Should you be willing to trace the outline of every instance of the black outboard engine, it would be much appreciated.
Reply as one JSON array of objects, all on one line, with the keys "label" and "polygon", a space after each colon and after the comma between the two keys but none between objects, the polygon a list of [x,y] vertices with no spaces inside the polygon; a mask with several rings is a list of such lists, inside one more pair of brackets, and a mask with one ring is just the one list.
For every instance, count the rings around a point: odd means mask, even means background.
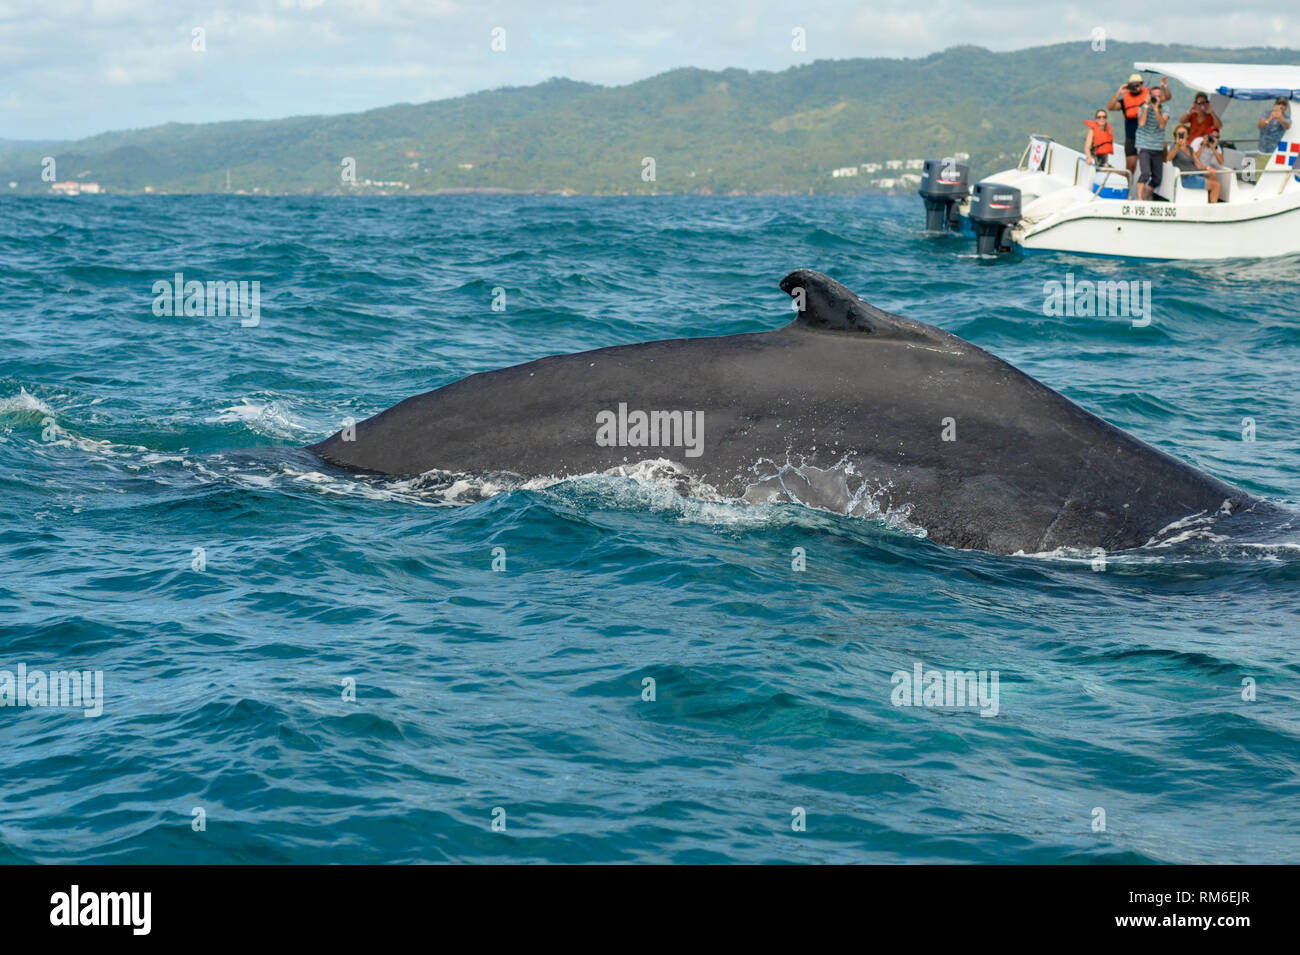
[{"label": "black outboard engine", "polygon": [[925,159],[919,190],[926,208],[926,231],[939,232],[958,228],[957,206],[970,194],[969,176],[969,165],[949,159]]},{"label": "black outboard engine", "polygon": [[980,255],[993,255],[1012,250],[1011,231],[1021,217],[1021,191],[1017,188],[984,181],[974,185],[970,207],[970,217],[977,239],[977,250]]}]

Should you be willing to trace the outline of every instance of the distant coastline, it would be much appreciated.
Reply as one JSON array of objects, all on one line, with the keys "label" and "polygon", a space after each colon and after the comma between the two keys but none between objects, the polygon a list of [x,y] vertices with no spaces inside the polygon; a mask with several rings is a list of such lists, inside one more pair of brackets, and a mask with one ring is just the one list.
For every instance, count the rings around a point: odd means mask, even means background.
[{"label": "distant coastline", "polygon": [[[166,126],[107,133],[72,142],[0,142],[0,194],[38,195],[88,182],[111,194],[386,195],[693,195],[702,196],[912,194],[919,182],[919,163],[925,157],[966,155],[976,176],[1014,164],[1032,130],[1081,149],[1087,118],[1108,100],[1137,60],[1300,62],[1300,52],[1265,48],[1230,50],[1112,41],[1099,51],[1081,41],[1003,53],[965,45],[917,59],[824,60],[778,72],[680,69],[624,86],[606,87],[560,79],[416,105],[402,104],[353,114]],[[1225,139],[1255,136],[1251,110],[1237,107],[1226,114]],[[1182,112],[1191,94],[1174,83],[1173,111]]]}]

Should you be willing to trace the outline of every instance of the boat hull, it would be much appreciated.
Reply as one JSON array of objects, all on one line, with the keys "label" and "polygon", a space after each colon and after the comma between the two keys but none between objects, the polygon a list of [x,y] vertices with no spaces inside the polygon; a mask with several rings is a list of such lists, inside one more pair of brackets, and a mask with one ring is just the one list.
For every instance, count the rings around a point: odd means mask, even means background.
[{"label": "boat hull", "polygon": [[1249,257],[1266,258],[1300,253],[1300,192],[1288,192],[1271,199],[1238,204],[1194,205],[1180,203],[1103,200],[1092,202],[1084,201],[1034,222],[1024,222],[1012,231],[1012,239],[1023,252],[1050,251],[1169,260],[1210,260]]}]

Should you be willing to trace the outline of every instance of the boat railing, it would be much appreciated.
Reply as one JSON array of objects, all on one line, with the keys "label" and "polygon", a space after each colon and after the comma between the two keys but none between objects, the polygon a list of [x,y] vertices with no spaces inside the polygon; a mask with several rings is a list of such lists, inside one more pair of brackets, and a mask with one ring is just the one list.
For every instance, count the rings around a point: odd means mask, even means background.
[{"label": "boat railing", "polygon": [[[1101,198],[1100,191],[1109,176],[1119,176],[1125,179],[1128,193],[1132,195],[1135,176],[1135,172],[1124,167],[1116,167],[1105,164],[1090,163],[1087,157],[1063,146],[1074,155],[1074,186],[1082,185],[1081,181],[1086,175],[1092,195],[1091,199]],[[1280,172],[1294,173],[1290,166],[1284,169],[1256,168],[1253,157],[1247,157],[1239,168],[1227,166],[1193,171],[1177,171],[1180,188],[1182,175],[1194,175],[1225,174],[1238,181],[1250,185],[1259,183],[1265,174]],[[1017,167],[1018,171],[1028,171],[1029,156],[1036,140],[1045,142],[1045,152],[1038,171],[1051,175],[1056,151],[1055,146],[1062,146],[1053,137],[1043,134],[1031,133]],[[1284,191],[1291,176],[1280,176],[1279,193]],[[1227,195],[1236,191],[1228,188]],[[1102,182],[1093,181],[1102,176]]]},{"label": "boat railing", "polygon": [[[1266,166],[1261,169],[1256,168],[1253,159],[1247,159],[1243,165],[1237,168],[1223,167],[1210,167],[1204,170],[1181,170],[1177,172],[1180,190],[1183,177],[1195,175],[1223,177],[1226,173],[1226,177],[1260,188],[1263,184],[1263,176],[1272,175],[1279,180],[1278,195],[1284,191],[1294,170],[1289,167],[1271,168]],[[1228,199],[1230,200],[1232,190],[1228,190]],[[1227,186],[1227,182],[1220,178],[1220,182]],[[1288,175],[1278,175],[1284,172]]]},{"label": "boat railing", "polygon": [[[1104,182],[1091,181],[1098,177],[1120,176],[1124,178],[1131,194],[1135,173],[1125,168],[1088,163],[1083,159],[1076,164],[1075,177],[1075,186],[1080,185],[1080,167],[1088,171],[1090,192],[1092,193],[1089,202],[1100,198],[1100,190]],[[1182,187],[1182,178],[1189,176],[1223,175],[1251,184],[1258,182],[1261,175],[1269,170],[1256,170],[1252,160],[1249,165],[1238,168],[1221,167],[1202,170],[1171,170],[1178,181],[1178,188],[1173,196],[1175,202]],[[1289,177],[1281,177],[1280,193],[1284,189]]]}]

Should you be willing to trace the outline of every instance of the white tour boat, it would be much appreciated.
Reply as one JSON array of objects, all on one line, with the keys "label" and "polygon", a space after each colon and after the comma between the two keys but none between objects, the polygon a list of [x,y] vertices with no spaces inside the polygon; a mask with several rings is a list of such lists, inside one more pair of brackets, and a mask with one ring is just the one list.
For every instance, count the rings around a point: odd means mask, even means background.
[{"label": "white tour boat", "polygon": [[[1222,143],[1221,202],[1209,204],[1206,189],[1185,186],[1179,169],[1165,162],[1161,184],[1150,202],[1130,199],[1130,174],[1124,166],[1122,124],[1116,128],[1115,149],[1108,165],[1096,166],[1081,152],[1042,135],[1032,134],[1017,167],[1002,171],[970,186],[968,166],[949,159],[926,159],[920,190],[927,209],[927,229],[974,232],[980,253],[1055,251],[1153,259],[1209,259],[1280,256],[1300,252],[1300,168],[1293,168],[1300,151],[1300,132],[1294,124],[1258,172],[1254,139],[1233,149]],[[1205,92],[1219,117],[1233,100],[1300,100],[1300,66],[1138,62],[1136,71],[1173,78],[1191,90]],[[1176,120],[1188,106],[1174,102],[1166,139],[1171,139]]]}]

